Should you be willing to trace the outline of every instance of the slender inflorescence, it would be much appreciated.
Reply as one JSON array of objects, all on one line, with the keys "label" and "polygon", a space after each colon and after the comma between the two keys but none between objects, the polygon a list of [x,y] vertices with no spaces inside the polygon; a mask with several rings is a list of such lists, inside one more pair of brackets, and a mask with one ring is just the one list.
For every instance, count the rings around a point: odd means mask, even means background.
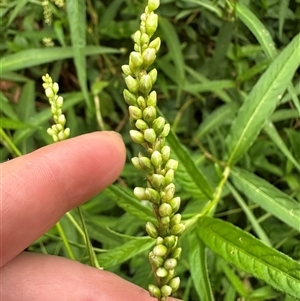
[{"label": "slender inflorescence", "polygon": [[147,200],[151,203],[157,220],[156,224],[150,222],[146,223],[146,230],[150,237],[156,239],[156,244],[149,256],[156,284],[149,285],[149,291],[151,295],[161,301],[165,301],[168,297],[179,288],[180,280],[175,273],[175,268],[181,253],[181,248],[177,247],[178,237],[186,228],[181,221],[181,216],[178,212],[181,202],[180,198],[175,196],[174,174],[178,166],[178,162],[170,157],[170,147],[165,144],[165,139],[170,130],[170,126],[163,117],[157,117],[157,94],[152,88],[157,78],[157,69],[147,70],[154,62],[161,43],[160,38],[151,39],[158,26],[158,16],[154,12],[159,6],[159,0],[149,0],[141,19],[140,29],[134,35],[134,50],[130,55],[128,65],[122,66],[127,87],[124,91],[124,98],[129,107],[130,122],[133,129],[129,132],[132,140],[145,148],[146,153],[139,153],[137,157],[132,158],[133,165],[138,169],[146,172],[147,188],[136,187],[133,192],[139,200]]},{"label": "slender inflorescence", "polygon": [[52,78],[47,74],[41,78],[44,80],[43,86],[45,90],[45,94],[47,97],[51,106],[51,110],[54,122],[51,128],[47,128],[47,133],[53,138],[54,142],[64,140],[68,138],[70,134],[70,128],[65,128],[66,120],[65,116],[62,112],[63,98],[57,95],[59,88],[58,84],[52,80]]}]

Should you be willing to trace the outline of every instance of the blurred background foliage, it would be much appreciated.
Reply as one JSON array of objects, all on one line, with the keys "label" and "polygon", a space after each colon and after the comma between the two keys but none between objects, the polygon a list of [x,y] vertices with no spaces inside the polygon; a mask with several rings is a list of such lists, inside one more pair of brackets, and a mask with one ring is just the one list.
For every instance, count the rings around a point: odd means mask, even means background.
[{"label": "blurred background foliage", "polygon": [[[51,143],[46,131],[51,121],[49,106],[42,87],[41,76],[48,72],[60,87],[60,93],[65,99],[65,112],[72,137],[98,130],[114,130],[121,133],[127,148],[127,163],[116,185],[99,194],[83,206],[90,236],[102,266],[145,288],[152,278],[147,256],[152,241],[145,237],[144,223],[151,218],[151,208],[133,200],[132,188],[144,185],[143,174],[134,169],[129,160],[141,150],[130,139],[127,106],[123,100],[124,83],[121,66],[127,63],[129,54],[133,47],[131,36],[139,27],[139,17],[145,6],[144,0],[106,0],[66,1],[65,6],[59,7],[59,1],[48,1],[46,16],[44,0],[0,0],[0,40],[0,82],[1,162]],[[276,55],[276,50],[283,50],[300,31],[300,0],[212,0],[161,0],[158,34],[163,42],[155,64],[159,75],[155,86],[159,99],[159,108],[173,128],[173,141],[193,162],[192,168],[175,150],[181,164],[177,176],[177,192],[181,197],[183,219],[190,219],[202,210],[209,199],[190,172],[196,167],[206,177],[212,188],[217,186],[220,176],[214,165],[226,157],[225,139],[240,106]],[[300,158],[299,108],[295,99],[300,93],[299,68],[293,78],[294,100],[290,93],[284,94],[275,111],[268,117],[279,135],[278,138],[263,130],[237,165],[264,179],[300,203],[300,178],[299,169],[274,141],[283,143],[299,165]],[[208,268],[212,290],[216,300],[291,300],[297,300],[276,291],[265,283],[232,266],[208,250]],[[244,195],[244,203],[270,245],[296,260],[300,259],[300,237],[298,232]],[[242,206],[230,186],[225,186],[219,203],[214,215],[258,236]],[[188,230],[180,242],[184,247],[182,259],[178,269],[182,282],[178,297],[193,301],[200,300],[199,290],[191,273],[190,234]],[[79,223],[77,213],[73,211],[62,219],[63,229],[78,260],[88,262],[82,236],[73,225]],[[57,229],[53,228],[30,247],[29,250],[67,256]],[[265,39],[257,40],[253,18],[249,18],[250,24],[239,19],[249,16],[249,10],[265,28]],[[236,8],[237,2],[241,5],[240,12]],[[195,237],[195,244],[201,243]]]}]

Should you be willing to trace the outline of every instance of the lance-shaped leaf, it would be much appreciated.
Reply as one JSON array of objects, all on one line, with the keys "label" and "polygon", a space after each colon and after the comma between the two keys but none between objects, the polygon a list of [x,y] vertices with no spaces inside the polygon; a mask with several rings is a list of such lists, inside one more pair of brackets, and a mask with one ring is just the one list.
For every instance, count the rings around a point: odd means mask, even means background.
[{"label": "lance-shaped leaf", "polygon": [[269,117],[270,117],[282,95],[287,87],[300,63],[300,58],[299,54],[300,48],[300,34],[298,34],[280,54],[279,54],[259,80],[245,100],[232,124],[229,134],[226,139],[227,151],[227,161],[229,165],[234,165],[247,151],[255,139]]},{"label": "lance-shaped leaf", "polygon": [[300,232],[300,204],[292,198],[269,183],[263,179],[251,173],[240,168],[235,167],[231,171],[231,175],[233,182],[238,189],[252,201],[258,204],[268,212],[272,214],[285,223]]},{"label": "lance-shaped leaf", "polygon": [[274,249],[269,247],[248,233],[236,227],[230,223],[214,218],[204,216],[199,219],[198,233],[202,240],[210,249],[224,258],[228,262],[234,264],[237,268],[241,269],[254,276],[265,281],[276,289],[294,297],[299,297],[300,277],[300,262],[297,261]]}]

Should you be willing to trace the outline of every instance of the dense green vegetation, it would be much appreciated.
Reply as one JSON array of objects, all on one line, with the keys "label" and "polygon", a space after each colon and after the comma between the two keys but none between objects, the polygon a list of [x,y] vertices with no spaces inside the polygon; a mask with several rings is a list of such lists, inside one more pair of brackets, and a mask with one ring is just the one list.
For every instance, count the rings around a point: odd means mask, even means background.
[{"label": "dense green vegetation", "polygon": [[[179,241],[184,250],[177,271],[181,279],[181,286],[176,296],[185,300],[282,300],[291,301],[300,298],[300,106],[299,98],[300,90],[300,0],[294,0],[180,0],[161,0],[159,26],[157,34],[163,41],[154,66],[159,70],[155,88],[161,113],[171,125],[172,131],[166,140],[180,166],[176,174],[176,189],[182,200],[181,211],[186,230]],[[98,130],[114,130],[121,133],[127,147],[127,162],[119,181],[82,206],[89,234],[101,266],[145,288],[153,281],[148,255],[153,243],[144,230],[146,221],[154,221],[150,206],[136,200],[132,192],[133,187],[145,185],[144,175],[133,167],[130,161],[141,149],[130,140],[127,106],[123,99],[124,80],[120,66],[128,63],[128,57],[133,47],[131,36],[139,26],[139,17],[146,4],[145,0],[67,0],[63,7],[56,6],[62,1],[49,1],[47,7],[40,1],[21,0],[9,1],[1,0],[0,112],[1,162],[32,151],[52,142],[46,131],[51,121],[51,112],[43,90],[41,77],[48,72],[59,85],[61,94],[65,99],[64,109],[72,137]],[[63,242],[55,226],[28,249],[68,257],[64,244],[69,244],[77,260],[88,263],[88,256],[83,240],[73,223],[81,224],[78,214],[74,209],[60,223],[69,241]]]}]

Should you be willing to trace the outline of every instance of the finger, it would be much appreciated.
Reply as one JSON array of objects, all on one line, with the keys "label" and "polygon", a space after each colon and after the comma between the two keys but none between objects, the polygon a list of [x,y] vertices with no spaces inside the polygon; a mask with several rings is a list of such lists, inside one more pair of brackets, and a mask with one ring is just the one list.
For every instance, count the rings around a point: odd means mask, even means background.
[{"label": "finger", "polygon": [[125,148],[120,136],[112,132],[97,132],[50,145],[24,156],[5,163],[1,165],[2,176],[0,188],[2,194],[1,198],[0,215],[2,220],[0,234],[2,246],[0,249],[2,265],[12,258],[55,224],[65,212],[87,200],[116,180],[122,170],[125,159]]},{"label": "finger", "polygon": [[[158,299],[150,297],[148,292],[131,283],[128,282],[109,272],[98,270],[64,258],[39,254],[27,253],[22,253],[2,268],[0,272],[0,276],[2,280],[2,294],[3,300],[10,301],[40,301],[51,301],[62,300],[83,301],[87,300],[92,301],[154,301]],[[169,298],[168,301],[175,301],[175,299]]]}]

